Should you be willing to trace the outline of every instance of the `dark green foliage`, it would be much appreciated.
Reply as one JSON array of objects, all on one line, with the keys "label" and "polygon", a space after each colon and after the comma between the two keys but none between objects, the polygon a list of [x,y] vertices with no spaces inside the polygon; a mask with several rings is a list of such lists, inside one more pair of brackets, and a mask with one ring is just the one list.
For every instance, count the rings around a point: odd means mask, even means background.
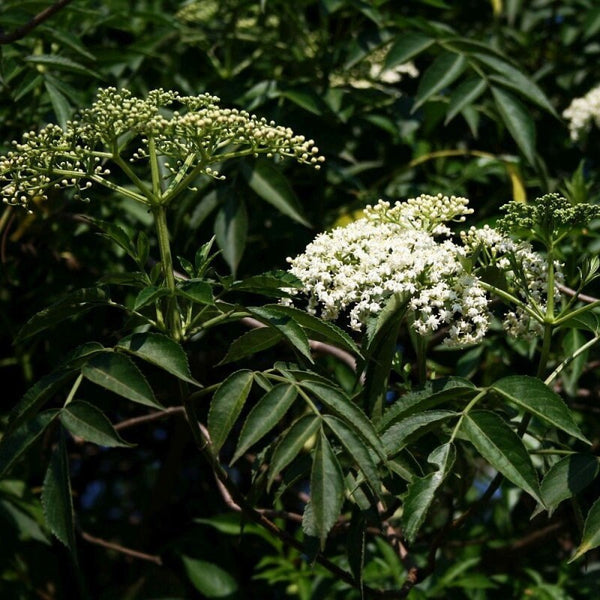
[{"label": "dark green foliage", "polygon": [[[139,99],[155,88],[219,95],[223,106],[249,111],[314,140],[327,160],[319,172],[279,156],[237,155],[238,146],[206,148],[232,157],[215,165],[226,181],[199,170],[167,205],[166,236],[153,229],[160,209],[135,202],[136,179],[150,191],[175,189],[163,154],[151,168],[138,159],[120,166],[109,155],[100,158],[116,187],[92,188],[83,203],[74,189],[48,187],[48,199],[28,198],[33,215],[6,205],[0,213],[0,346],[4,386],[0,425],[0,598],[230,598],[359,599],[393,591],[407,598],[596,598],[600,593],[595,570],[600,542],[598,435],[598,252],[600,248],[598,130],[594,124],[574,143],[561,116],[568,103],[598,85],[600,10],[594,0],[485,2],[313,0],[71,1],[45,21],[4,44],[4,40],[52,2],[6,0],[0,4],[0,155],[25,133],[54,122],[63,128],[93,101],[100,87],[126,88]],[[359,219],[366,204],[439,192],[469,197],[476,214],[454,231],[486,223],[528,240],[562,266],[567,291],[556,297],[536,341],[508,338],[498,324],[507,298],[499,294],[487,339],[475,348],[450,349],[410,333],[407,298],[395,296],[364,332],[346,332],[344,315],[332,323],[304,310],[300,281],[283,269],[317,233]],[[484,251],[468,267],[488,284],[508,294],[507,276]],[[135,128],[114,141],[117,153],[142,141]],[[150,555],[141,560],[90,541],[96,538]],[[165,236],[175,259],[172,286],[164,251]],[[412,60],[418,77],[398,69]]]}]

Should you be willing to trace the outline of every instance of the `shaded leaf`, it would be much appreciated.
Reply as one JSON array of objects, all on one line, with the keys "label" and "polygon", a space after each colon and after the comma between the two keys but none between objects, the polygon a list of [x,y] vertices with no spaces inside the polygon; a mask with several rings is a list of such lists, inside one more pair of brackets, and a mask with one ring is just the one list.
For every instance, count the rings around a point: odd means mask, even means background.
[{"label": "shaded leaf", "polygon": [[529,163],[534,164],[536,136],[535,125],[530,113],[525,108],[519,100],[510,93],[497,87],[492,87],[492,93],[499,113],[508,130]]},{"label": "shaded leaf", "polygon": [[313,335],[315,334],[322,340],[359,356],[361,355],[360,349],[347,333],[332,323],[321,319],[304,311],[289,306],[277,305],[266,305],[279,313],[290,316],[299,324],[310,331]]},{"label": "shaded leaf", "polygon": [[311,226],[304,216],[303,217],[301,206],[288,180],[270,161],[258,159],[251,166],[246,163],[242,166],[242,173],[246,179],[251,189],[264,200],[272,205],[283,214],[300,223],[308,227]]},{"label": "shaded leaf", "polygon": [[570,563],[576,560],[582,556],[588,551],[597,547],[600,545],[600,498],[594,502],[594,503],[589,511],[584,524],[581,544],[580,544],[572,558],[568,562]]},{"label": "shaded leaf", "polygon": [[248,416],[241,431],[237,447],[231,463],[237,460],[255,443],[259,440],[278,424],[296,399],[298,392],[295,385],[283,383],[275,386],[253,407]]},{"label": "shaded leaf", "polygon": [[462,54],[444,53],[437,58],[421,77],[414,104],[412,111],[414,112],[436,93],[442,90],[455,81],[462,73],[467,65],[466,57]]},{"label": "shaded leaf", "polygon": [[214,452],[217,455],[239,415],[248,396],[254,380],[252,371],[242,370],[232,374],[224,380],[215,392],[209,411],[207,424]]},{"label": "shaded leaf", "polygon": [[109,298],[104,290],[97,288],[82,289],[67,295],[47,308],[39,312],[30,319],[19,332],[15,339],[15,343],[19,343],[40,332],[64,320],[77,316],[86,312],[95,306],[107,304]]},{"label": "shaded leaf", "polygon": [[445,443],[432,451],[428,458],[428,462],[437,467],[436,471],[421,478],[416,478],[409,484],[407,493],[404,499],[404,508],[402,517],[404,537],[410,542],[414,540],[424,520],[438,489],[452,468],[457,454],[453,443]]},{"label": "shaded leaf", "polygon": [[578,454],[572,454],[561,459],[549,469],[541,483],[541,495],[550,514],[564,500],[574,496],[587,487],[596,477],[600,469],[600,464],[598,458],[592,455]]},{"label": "shaded leaf", "polygon": [[179,284],[178,289],[181,295],[198,303],[211,305],[214,304],[214,300],[212,287],[208,282],[200,280],[191,280]]},{"label": "shaded leaf", "polygon": [[288,297],[289,293],[284,289],[291,288],[301,288],[303,285],[299,279],[287,271],[271,271],[260,275],[252,276],[236,282],[230,288],[236,290],[276,297]]},{"label": "shaded leaf", "polygon": [[326,415],[323,420],[328,426],[346,451],[362,472],[375,494],[379,493],[381,489],[381,484],[375,463],[368,449],[361,438],[347,425],[343,421],[336,417]]},{"label": "shaded leaf", "polygon": [[504,398],[523,408],[538,418],[589,444],[590,443],[581,432],[574,420],[571,412],[560,396],[553,391],[539,379],[527,376],[508,376],[494,383],[491,388]]},{"label": "shaded leaf", "polygon": [[365,439],[383,460],[385,460],[385,452],[382,444],[372,423],[359,407],[339,389],[314,381],[307,380],[301,382],[301,386],[311,392],[335,415],[339,417],[364,439]]},{"label": "shaded leaf", "polygon": [[451,96],[446,115],[445,124],[447,124],[468,105],[475,101],[487,88],[487,84],[484,79],[474,78],[463,82],[454,90]]},{"label": "shaded leaf", "polygon": [[274,307],[253,307],[247,308],[251,315],[267,325],[276,329],[283,334],[284,338],[307,359],[312,363],[314,362],[312,358],[308,338],[306,334],[293,318],[279,310],[279,306]]},{"label": "shaded leaf", "polygon": [[403,64],[430,47],[435,43],[435,40],[428,37],[420,33],[414,32],[399,33],[399,38],[394,42],[387,54],[385,61],[385,68],[390,69],[398,65]]},{"label": "shaded leaf", "polygon": [[[303,522],[303,529],[306,535],[319,538],[323,549],[327,535],[335,523],[340,513],[343,501],[344,479],[340,465],[322,429],[316,443],[313,459],[310,482],[310,501],[306,508]],[[305,514],[308,509],[310,515]]]},{"label": "shaded leaf", "polygon": [[473,56],[483,63],[490,67],[500,74],[500,78],[491,74],[489,78],[494,81],[495,80],[512,89],[544,109],[558,119],[559,117],[550,101],[539,86],[530,78],[504,60],[486,53],[473,53]]},{"label": "shaded leaf", "polygon": [[45,81],[45,86],[53,108],[58,124],[64,129],[73,112],[73,108],[65,96],[51,83],[49,81]]},{"label": "shaded leaf", "polygon": [[180,379],[196,386],[201,386],[192,376],[186,354],[181,345],[170,338],[162,334],[146,332],[133,334],[121,339],[115,348],[137,356],[143,360],[159,367]]},{"label": "shaded leaf", "polygon": [[538,478],[529,455],[520,438],[505,422],[500,416],[488,411],[472,411],[464,416],[461,427],[467,437],[481,455],[499,472],[514,484],[528,493],[543,505],[540,493]]},{"label": "shaded leaf", "polygon": [[281,93],[281,96],[290,100],[305,110],[312,113],[320,116],[327,111],[327,104],[322,100],[320,96],[309,87],[305,87],[304,89],[292,89],[286,90]]},{"label": "shaded leaf", "polygon": [[81,372],[87,379],[98,385],[134,402],[160,409],[164,408],[156,399],[153,391],[146,379],[134,363],[123,354],[107,351],[93,356],[83,367]]},{"label": "shaded leaf", "polygon": [[409,392],[399,398],[385,411],[382,419],[378,424],[378,429],[383,432],[394,423],[411,415],[416,412],[421,412],[432,408],[443,402],[454,400],[461,400],[475,395],[479,389],[469,380],[459,377],[450,377],[426,382],[423,389]]},{"label": "shaded leaf", "polygon": [[71,433],[88,441],[102,446],[113,447],[128,447],[133,446],[122,439],[104,413],[94,406],[84,401],[75,401],[64,407],[60,412],[60,418],[61,422]]},{"label": "shaded leaf", "polygon": [[57,55],[45,55],[38,54],[25,57],[24,61],[62,71],[71,72],[99,79],[103,79],[103,77],[98,73],[88,68],[81,64],[66,57]]},{"label": "shaded leaf", "polygon": [[164,287],[148,286],[141,290],[135,298],[133,308],[137,311],[146,306],[153,303],[158,299],[167,295],[170,293],[168,289]]},{"label": "shaded leaf", "polygon": [[55,409],[43,412],[24,422],[10,433],[4,435],[0,441],[0,478],[9,470],[16,460],[27,451],[30,446],[39,438],[58,415],[59,411]]},{"label": "shaded leaf", "polygon": [[188,577],[194,588],[202,594],[206,598],[231,598],[238,590],[238,584],[232,575],[214,563],[203,560],[196,559],[186,556],[182,556],[184,567]]},{"label": "shaded leaf", "polygon": [[247,332],[232,342],[225,357],[220,361],[219,365],[221,365],[236,361],[271,347],[283,339],[283,335],[278,330],[267,327],[258,327]]},{"label": "shaded leaf", "polygon": [[352,514],[348,531],[346,544],[349,566],[357,584],[361,595],[361,600],[364,598],[363,581],[363,572],[365,559],[366,523],[364,516],[360,510],[354,508]]},{"label": "shaded leaf", "polygon": [[[414,414],[389,427],[382,436],[382,442],[385,448],[386,456],[391,457],[401,451],[405,446],[414,441],[415,437],[419,437],[431,429],[432,426],[437,426],[442,422],[452,417],[459,416],[455,412],[447,410],[434,410],[430,411],[425,411]],[[418,436],[412,435],[418,432]]]},{"label": "shaded leaf", "polygon": [[50,460],[44,481],[41,499],[46,521],[51,531],[71,552],[75,557],[75,539],[73,507],[69,471],[68,458],[64,439],[63,435]]},{"label": "shaded leaf", "polygon": [[277,476],[285,467],[291,463],[303,448],[306,442],[316,433],[320,426],[321,422],[321,418],[315,414],[302,417],[293,424],[281,437],[281,439],[275,448],[270,462],[267,486],[268,491]]},{"label": "shaded leaf", "polygon": [[57,391],[64,387],[69,380],[75,377],[75,372],[70,369],[60,369],[43,377],[30,387],[17,404],[12,409],[9,416],[9,426],[4,435],[14,431],[20,424],[38,411],[46,402],[52,398]]},{"label": "shaded leaf", "polygon": [[365,404],[368,414],[372,415],[375,421],[380,418],[383,411],[384,400],[388,387],[388,381],[394,354],[395,354],[400,325],[406,313],[407,302],[403,297],[396,294],[390,298],[375,320],[368,324],[367,335],[367,346],[364,353],[367,359],[364,377],[364,386]]},{"label": "shaded leaf", "polygon": [[230,195],[218,212],[215,220],[214,227],[215,238],[218,245],[222,252],[223,257],[229,266],[234,277],[245,248],[248,228],[248,218],[245,203],[231,195]]}]

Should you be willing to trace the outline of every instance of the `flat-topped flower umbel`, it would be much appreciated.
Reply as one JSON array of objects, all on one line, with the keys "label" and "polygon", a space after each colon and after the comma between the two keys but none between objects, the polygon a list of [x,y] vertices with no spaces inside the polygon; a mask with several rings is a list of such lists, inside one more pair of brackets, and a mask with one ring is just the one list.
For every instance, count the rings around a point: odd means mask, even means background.
[{"label": "flat-topped flower umbel", "polygon": [[480,276],[477,266],[496,266],[515,289],[516,308],[505,315],[505,326],[510,333],[521,335],[536,329],[537,322],[522,305],[534,298],[543,304],[547,287],[545,259],[533,250],[530,244],[515,242],[505,234],[490,228],[472,229],[461,235],[462,244],[453,241],[449,222],[463,222],[472,211],[466,198],[424,195],[391,205],[381,200],[375,207],[367,206],[363,218],[348,225],[317,236],[303,254],[289,260],[291,272],[302,281],[304,288],[290,292],[307,295],[309,311],[320,312],[323,318],[334,320],[348,310],[351,328],[361,330],[370,318],[380,312],[391,295],[400,294],[407,298],[410,324],[418,334],[428,335],[446,327],[445,342],[450,345],[477,344],[484,336],[490,323],[489,298],[490,287]]},{"label": "flat-topped flower umbel", "polygon": [[[0,195],[6,204],[29,207],[34,198],[45,198],[49,187],[75,187],[80,192],[95,183],[115,189],[107,163],[115,163],[135,185],[136,191],[119,187],[119,191],[145,204],[167,204],[201,174],[220,177],[211,166],[231,158],[258,154],[287,156],[318,168],[323,160],[313,142],[287,128],[237,109],[222,108],[217,97],[206,94],[195,96],[183,96],[176,92],[159,89],[150,91],[146,98],[134,97],[129,90],[99,89],[96,99],[90,108],[81,111],[79,118],[68,122],[65,129],[51,123],[39,131],[26,133],[21,142],[13,142],[14,150],[0,158]],[[167,175],[154,173],[151,187],[138,177],[130,163],[147,160],[154,166],[156,156],[167,157]]]}]

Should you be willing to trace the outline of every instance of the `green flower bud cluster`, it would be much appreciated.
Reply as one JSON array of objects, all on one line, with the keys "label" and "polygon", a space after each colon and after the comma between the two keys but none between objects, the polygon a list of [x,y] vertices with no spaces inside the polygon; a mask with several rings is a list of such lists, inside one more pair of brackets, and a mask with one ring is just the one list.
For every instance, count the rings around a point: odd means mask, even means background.
[{"label": "green flower bud cluster", "polygon": [[520,233],[524,230],[532,233],[534,237],[545,243],[556,241],[571,229],[587,225],[593,219],[600,218],[600,206],[585,203],[573,204],[563,197],[555,193],[551,193],[538,198],[534,203],[525,203],[512,201],[500,208],[507,214],[498,221],[497,226],[503,231],[510,233]]},{"label": "green flower bud cluster", "polygon": [[[114,188],[115,184],[106,178],[111,173],[104,165],[114,161],[142,193],[135,198],[143,202],[168,201],[183,189],[190,186],[198,175],[205,174],[215,178],[223,178],[209,166],[234,157],[261,154],[287,156],[318,168],[324,160],[312,141],[294,134],[292,130],[240,110],[219,107],[219,98],[206,94],[195,96],[182,96],[176,92],[159,89],[150,91],[145,99],[133,96],[130,91],[107,88],[99,90],[95,101],[90,108],[82,110],[78,118],[67,123],[65,130],[51,123],[38,132],[25,133],[21,142],[13,142],[14,150],[0,158],[0,195],[6,204],[28,206],[34,197],[45,198],[50,187],[73,187],[84,190],[93,182]],[[158,198],[127,163],[149,159],[166,156],[168,173],[163,185],[166,196]]]}]

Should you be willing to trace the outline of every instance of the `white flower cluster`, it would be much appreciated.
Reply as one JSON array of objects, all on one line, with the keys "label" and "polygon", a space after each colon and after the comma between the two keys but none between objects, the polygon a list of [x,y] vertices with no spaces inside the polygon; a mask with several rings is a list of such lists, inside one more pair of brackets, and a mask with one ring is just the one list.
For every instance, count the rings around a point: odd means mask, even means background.
[{"label": "white flower cluster", "polygon": [[600,127],[600,85],[590,91],[584,96],[573,100],[567,109],[563,112],[563,116],[569,121],[569,127],[571,139],[576,141],[591,128],[592,121],[598,127]]},{"label": "white flower cluster", "polygon": [[[496,230],[486,227],[461,234],[462,244],[452,242],[448,221],[461,222],[472,212],[465,198],[423,195],[392,206],[382,200],[375,206],[366,208],[364,217],[346,226],[318,235],[302,254],[293,259],[289,258],[290,270],[304,285],[300,290],[289,290],[293,293],[308,296],[308,310],[332,321],[348,312],[351,329],[360,330],[370,317],[380,312],[390,296],[401,293],[408,299],[412,328],[421,335],[429,335],[443,328],[447,330],[445,343],[453,346],[477,343],[484,337],[490,323],[489,298],[474,269],[469,271],[465,268],[469,258],[485,251],[487,264],[492,261],[517,283],[519,297],[528,303],[535,302],[543,307],[547,282],[544,258],[532,251],[530,244],[514,242]],[[510,334],[518,336],[535,332],[535,324],[525,312],[517,308],[506,315],[505,325]],[[514,273],[515,264],[520,265],[518,274]]]},{"label": "white flower cluster", "polygon": [[[487,265],[493,265],[502,271],[513,294],[543,318],[547,304],[548,277],[546,260],[527,242],[516,242],[497,230],[486,225],[479,229],[472,227],[466,232],[461,232],[461,239],[465,247],[470,253],[481,252],[485,255],[480,258],[480,262]],[[517,306],[504,315],[503,327],[511,337],[528,339],[543,334],[543,328],[540,322],[532,318],[522,307]],[[564,279],[560,264],[555,262],[555,281],[560,284]],[[554,299],[558,300],[560,296],[559,288],[554,286]]]},{"label": "white flower cluster", "polygon": [[364,218],[330,232],[321,234],[307,247],[305,253],[288,261],[291,265],[290,271],[304,283],[303,292],[308,295],[308,310],[314,312],[319,308],[323,317],[332,320],[348,309],[352,329],[360,330],[370,316],[378,313],[391,295],[398,293],[408,296],[414,330],[424,335],[432,333],[442,327],[448,327],[446,342],[455,345],[479,342],[485,334],[489,321],[486,296],[477,279],[465,272],[460,260],[465,251],[449,239],[437,240],[435,236],[447,231],[441,220],[462,219],[470,212],[465,198],[424,195],[404,203],[391,204],[380,201],[375,207],[367,207]]},{"label": "white flower cluster", "polygon": [[406,76],[411,78],[415,78],[419,76],[419,71],[412,61],[400,64],[390,68],[385,68],[385,58],[388,51],[388,47],[384,46],[374,51],[363,61],[353,68],[340,73],[336,72],[331,75],[330,82],[332,86],[338,86],[349,85],[358,89],[366,89],[376,87],[380,84],[387,86],[395,85],[401,81]]},{"label": "white flower cluster", "polygon": [[[209,165],[221,162],[232,156],[256,155],[260,154],[288,156],[318,169],[324,160],[314,143],[286,128],[241,110],[221,108],[216,97],[205,94],[197,96],[181,96],[176,91],[151,90],[145,99],[133,96],[130,91],[107,88],[99,90],[95,101],[89,109],[82,110],[79,119],[68,122],[64,131],[55,125],[48,125],[39,131],[25,134],[21,143],[14,142],[15,150],[0,158],[0,195],[5,203],[27,205],[34,196],[46,197],[46,188],[54,186],[79,185],[79,179],[84,178],[106,184],[102,178],[110,173],[100,164],[110,160],[117,161],[122,168],[124,158],[133,161],[147,158],[150,152],[150,139],[155,152],[172,160],[169,167],[174,178],[182,180],[189,172],[204,173],[214,177],[219,176]],[[135,144],[136,150],[127,156],[123,145]]]}]

